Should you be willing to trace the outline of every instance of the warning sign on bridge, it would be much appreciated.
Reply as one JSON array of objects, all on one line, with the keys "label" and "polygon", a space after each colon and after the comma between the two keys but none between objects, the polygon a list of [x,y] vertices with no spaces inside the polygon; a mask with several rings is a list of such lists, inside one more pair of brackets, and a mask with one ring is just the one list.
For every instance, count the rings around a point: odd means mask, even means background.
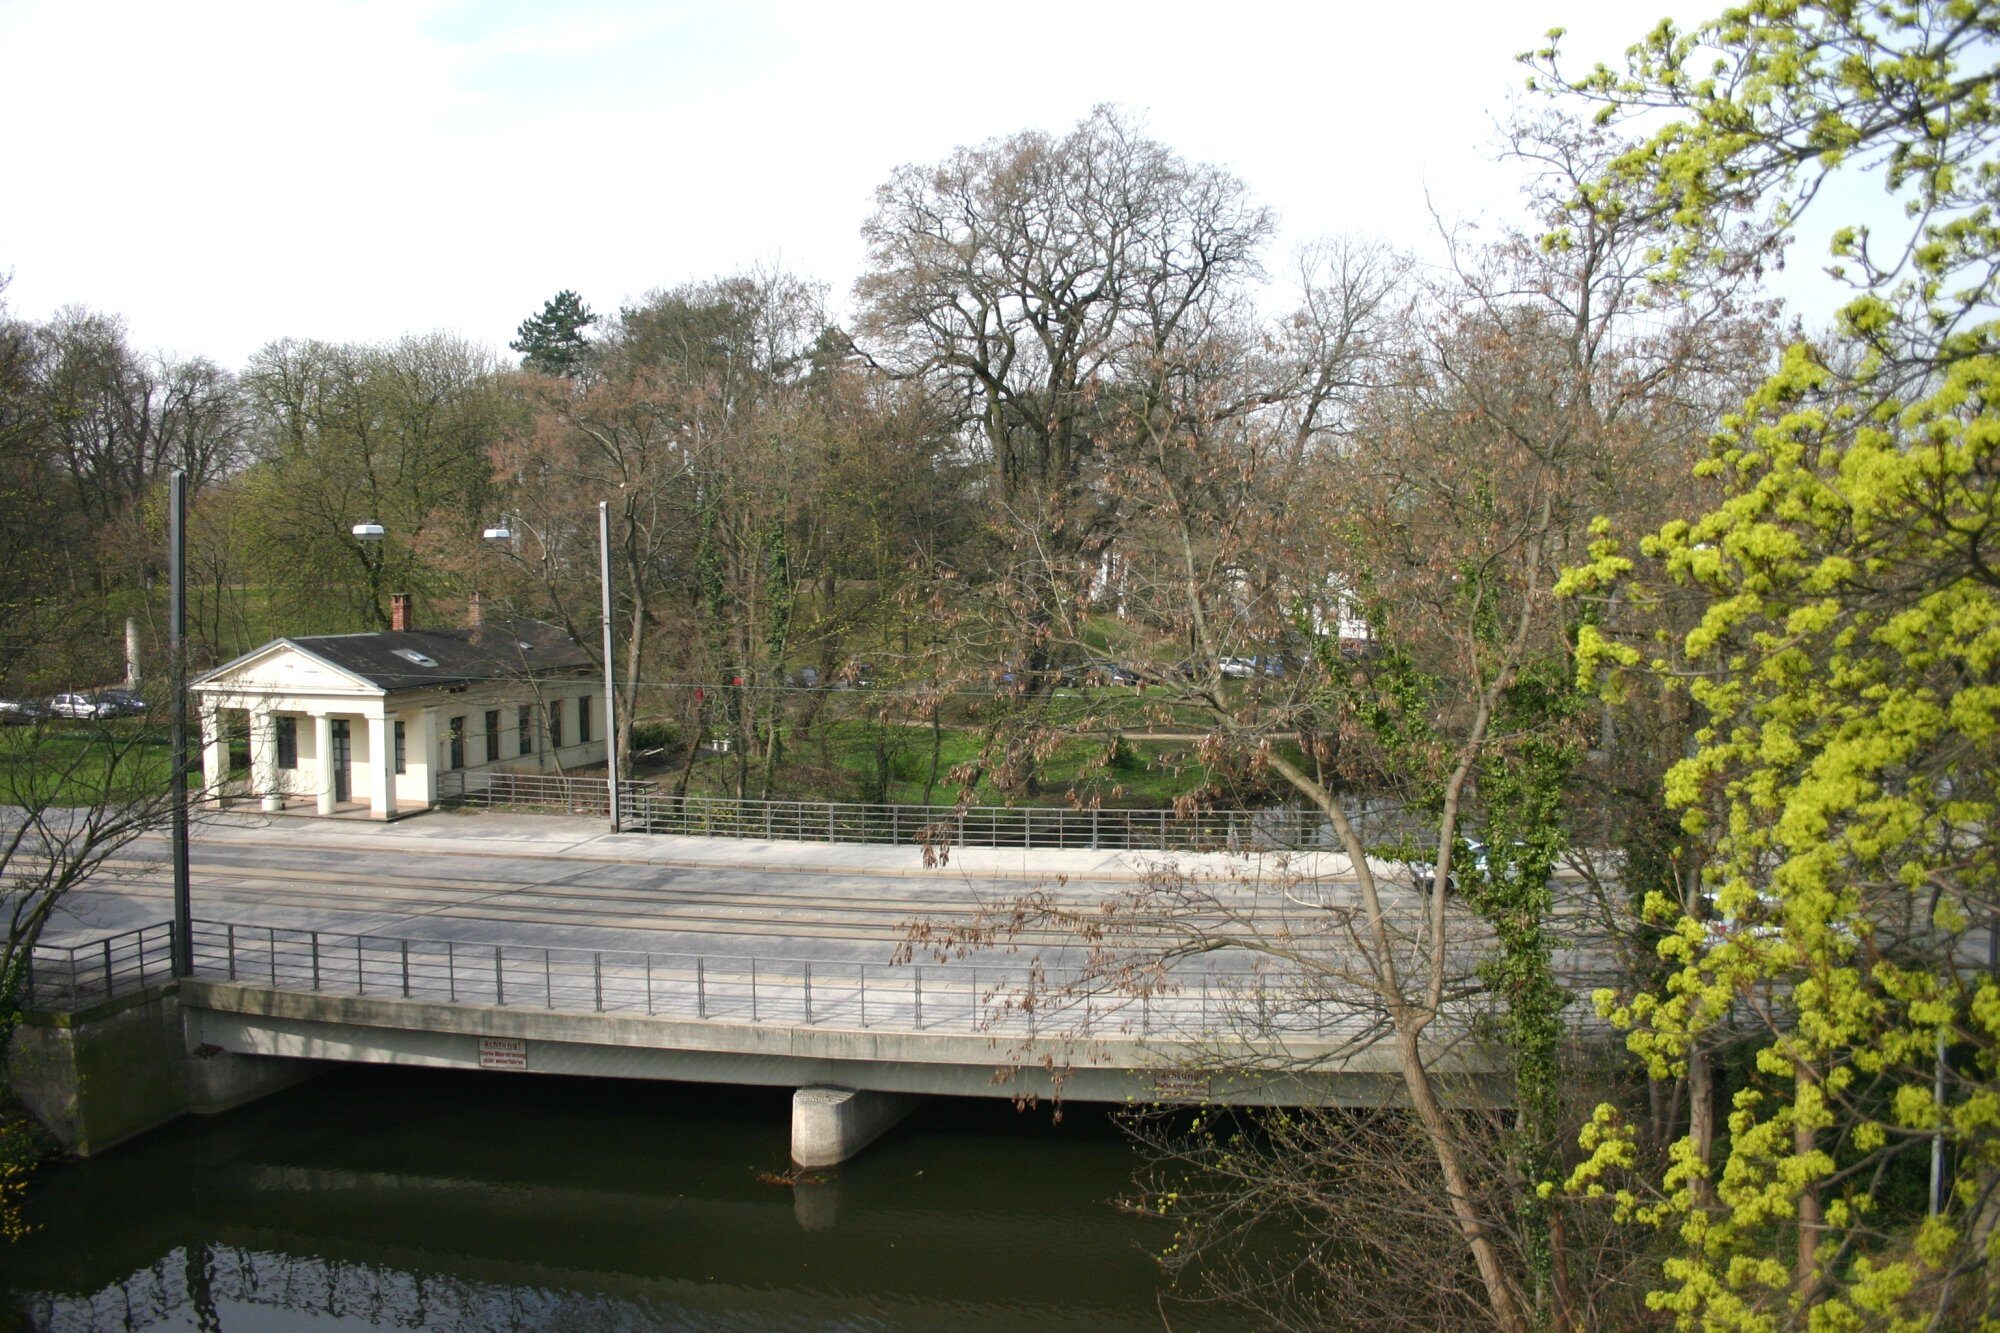
[{"label": "warning sign on bridge", "polygon": [[526,1071],[528,1067],[527,1041],[520,1039],[482,1037],[479,1042],[479,1067],[484,1068]]}]

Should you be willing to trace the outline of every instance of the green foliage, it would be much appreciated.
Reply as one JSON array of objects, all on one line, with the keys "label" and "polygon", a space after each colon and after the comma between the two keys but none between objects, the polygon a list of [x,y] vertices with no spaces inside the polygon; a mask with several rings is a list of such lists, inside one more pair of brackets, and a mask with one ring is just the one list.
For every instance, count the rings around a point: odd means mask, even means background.
[{"label": "green foliage", "polygon": [[582,331],[597,322],[597,317],[574,291],[564,289],[548,300],[541,311],[522,322],[509,348],[523,355],[522,365],[524,369],[556,377],[574,378],[582,374],[590,365],[591,345]]},{"label": "green foliage", "polygon": [[[1641,603],[1674,586],[1699,594],[1703,614],[1669,654],[1590,633],[1579,647],[1586,677],[1616,692],[1619,675],[1643,669],[1682,675],[1706,722],[1667,786],[1689,839],[1704,845],[1706,883],[1723,920],[1768,924],[1716,934],[1655,896],[1668,977],[1635,995],[1598,997],[1656,1077],[1682,1072],[1690,1054],[1732,1034],[1753,1040],[1755,1061],[1735,1092],[1720,1162],[1684,1139],[1657,1181],[1637,1176],[1633,1136],[1612,1107],[1601,1108],[1572,1187],[1614,1199],[1622,1216],[1664,1227],[1676,1243],[1653,1303],[1690,1327],[1770,1328],[1810,1307],[1812,1327],[1922,1327],[1963,1294],[2000,1257],[1988,1193],[2000,1170],[2000,980],[1960,963],[1968,933],[2000,916],[2000,876],[1990,832],[2000,813],[2000,584],[1989,558],[2000,501],[2000,380],[1988,274],[1999,253],[1992,54],[2000,13],[1989,4],[1931,0],[1902,7],[1765,2],[1739,7],[1685,37],[1664,23],[1617,74],[1602,69],[1575,85],[1614,115],[1665,105],[1685,113],[1621,162],[1603,189],[1640,189],[1672,211],[1678,261],[1716,245],[1729,213],[1758,208],[1788,226],[1828,170],[1861,162],[1913,208],[1908,241],[1872,254],[1859,228],[1836,236],[1841,271],[1863,287],[1826,346],[1799,345],[1720,433],[1700,471],[1722,498],[1700,518],[1669,523],[1642,545],[1643,564],[1610,540],[1567,583],[1576,592],[1622,585]],[[1936,1217],[1897,1216],[1886,1182],[1916,1175],[1939,1140],[1951,1167]]]}]

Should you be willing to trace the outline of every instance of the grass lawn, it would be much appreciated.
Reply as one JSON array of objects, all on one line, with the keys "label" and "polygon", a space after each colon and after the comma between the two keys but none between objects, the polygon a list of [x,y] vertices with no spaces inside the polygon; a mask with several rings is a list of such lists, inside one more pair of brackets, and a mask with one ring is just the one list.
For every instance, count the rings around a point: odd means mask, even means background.
[{"label": "grass lawn", "polygon": [[[57,719],[37,725],[0,727],[0,803],[21,806],[81,806],[159,794],[170,781],[171,752],[169,735],[132,721],[89,722]],[[189,774],[190,785],[200,784],[199,770]]]},{"label": "grass lawn", "polygon": [[[1063,740],[1035,766],[1040,791],[1033,796],[999,787],[990,772],[982,774],[973,794],[973,804],[1067,806],[1072,796],[1108,807],[1159,808],[1209,784],[1213,774],[1196,756],[1196,743],[1183,740],[1124,740],[1113,750],[1111,733],[1100,731]],[[924,804],[932,768],[930,727],[841,720],[823,722],[806,735],[789,735],[774,780],[774,794],[783,799],[854,801],[881,799],[900,804]],[[950,771],[978,758],[983,733],[971,727],[949,726],[942,730],[935,785],[927,792],[931,804],[952,804],[959,793]],[[688,783],[691,795],[733,796],[737,770],[735,754],[702,754]],[[671,787],[685,758],[685,751],[658,756],[642,775]],[[754,754],[749,760],[749,792],[760,791],[764,761]]]}]

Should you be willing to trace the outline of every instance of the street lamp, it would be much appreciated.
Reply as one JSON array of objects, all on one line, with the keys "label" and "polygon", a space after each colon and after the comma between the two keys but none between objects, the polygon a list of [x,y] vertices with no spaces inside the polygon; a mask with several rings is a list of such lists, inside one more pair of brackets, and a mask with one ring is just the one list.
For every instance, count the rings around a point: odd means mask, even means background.
[{"label": "street lamp", "polygon": [[605,684],[605,725],[610,829],[614,833],[620,832],[620,821],[613,635],[610,551],[610,526],[608,502],[599,501],[600,575],[603,656]]},{"label": "street lamp", "polygon": [[[610,568],[610,531],[608,502],[599,502],[600,576],[604,678],[604,726],[607,761],[609,819],[611,832],[620,832],[617,717]],[[370,543],[382,541],[386,532],[381,524],[370,521],[352,525],[351,532],[355,540]],[[514,533],[504,521],[482,529],[482,540],[494,545],[511,544]],[[177,545],[174,588],[181,588]],[[184,761],[184,754],[177,750],[177,764]]]},{"label": "street lamp", "polygon": [[171,769],[172,864],[174,920],[172,971],[176,978],[192,977],[193,970],[188,801],[187,796],[188,748],[185,554],[186,538],[186,479],[183,470],[173,469],[169,481],[169,521],[170,573],[169,640],[172,686]]}]

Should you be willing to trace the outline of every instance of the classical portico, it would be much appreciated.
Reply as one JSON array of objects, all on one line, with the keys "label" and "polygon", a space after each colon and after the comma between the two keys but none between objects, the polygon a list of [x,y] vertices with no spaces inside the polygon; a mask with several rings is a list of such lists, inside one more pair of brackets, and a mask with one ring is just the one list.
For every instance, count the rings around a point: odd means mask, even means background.
[{"label": "classical portico", "polygon": [[[276,640],[200,677],[191,687],[200,704],[204,790],[212,802],[255,805],[267,812],[363,815],[385,820],[436,805],[442,778],[454,792],[483,785],[497,771],[573,770],[604,761],[601,693],[589,660],[554,627],[518,620],[482,629],[411,631]],[[231,773],[230,735],[248,734],[248,772]]]}]

